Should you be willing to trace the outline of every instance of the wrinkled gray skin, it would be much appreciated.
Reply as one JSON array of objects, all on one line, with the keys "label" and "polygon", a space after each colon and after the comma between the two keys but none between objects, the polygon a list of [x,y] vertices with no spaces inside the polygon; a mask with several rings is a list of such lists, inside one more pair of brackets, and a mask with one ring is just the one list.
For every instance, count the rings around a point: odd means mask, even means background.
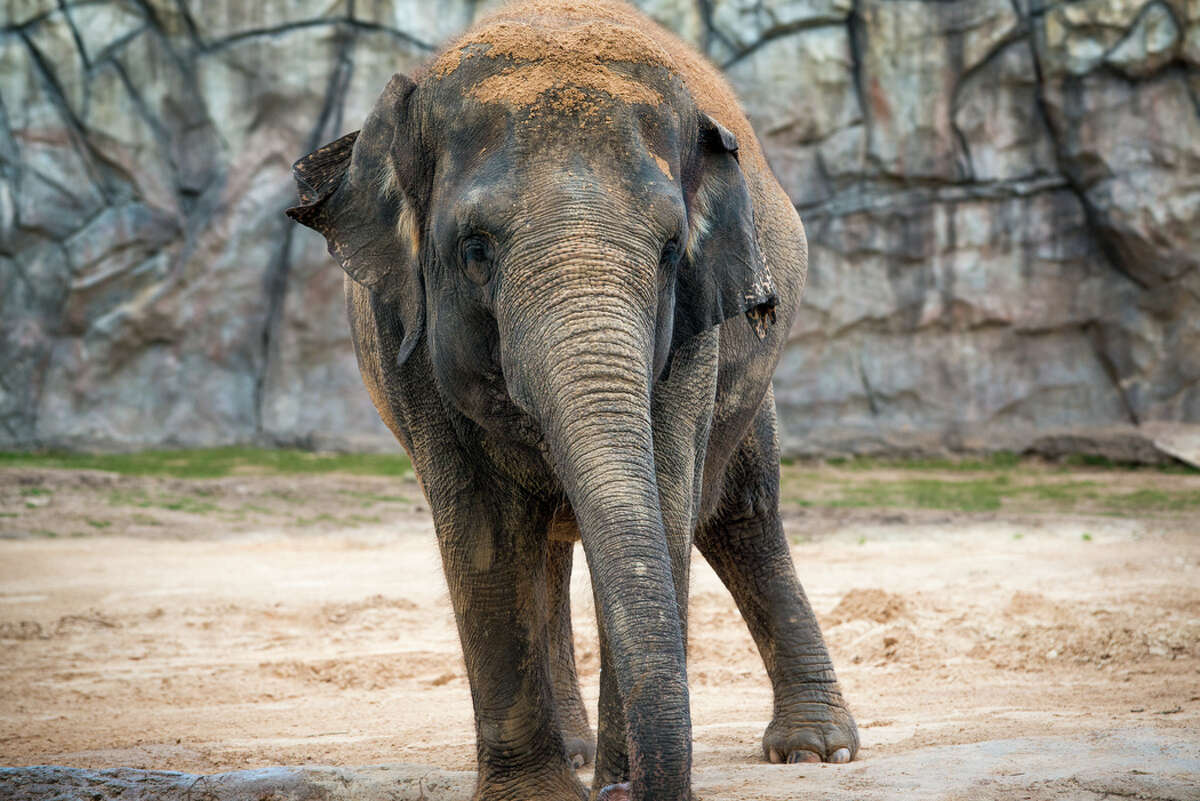
[{"label": "wrinkled gray skin", "polygon": [[[509,10],[466,35],[416,80],[395,76],[361,130],[297,162],[302,204],[288,214],[323,233],[345,271],[350,320],[363,379],[381,415],[411,456],[433,514],[468,671],[476,718],[480,799],[558,801],[588,797],[573,768],[595,756],[594,798],[690,799],[691,735],[685,660],[688,555],[694,542],[731,591],[758,645],[775,692],[774,714],[762,741],[769,761],[849,761],[859,741],[811,609],[796,578],[779,519],[776,421],[770,379],[803,288],[808,255],[801,223],[769,171],[735,100],[713,70],[666,33],[624,6],[585,4],[557,11],[544,2]],[[574,539],[581,539],[592,579],[602,640],[598,737],[593,740],[575,678],[567,589]],[[564,47],[591,68],[576,74],[554,60]]]}]

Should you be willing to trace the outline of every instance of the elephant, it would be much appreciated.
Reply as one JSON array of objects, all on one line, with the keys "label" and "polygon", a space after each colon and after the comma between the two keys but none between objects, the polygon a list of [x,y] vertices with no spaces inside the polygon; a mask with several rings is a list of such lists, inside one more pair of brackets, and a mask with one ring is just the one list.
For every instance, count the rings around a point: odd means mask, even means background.
[{"label": "elephant", "polygon": [[[575,768],[595,758],[591,798],[683,801],[691,797],[692,742],[686,662],[689,557],[695,545],[730,591],[760,651],[774,694],[773,714],[762,741],[770,762],[851,761],[860,741],[813,612],[800,585],[780,520],[777,420],[771,380],[804,289],[808,248],[799,215],[774,177],[730,87],[701,55],[632,7],[613,1],[530,0],[503,7],[448,45],[411,76],[394,75],[361,128],[300,159],[294,166],[300,201],[287,215],[322,234],[344,272],[346,303],[358,366],[375,408],[409,455],[431,511],[468,674],[475,717],[478,771],[475,799],[559,801],[589,798]],[[577,684],[567,586],[576,541],[587,559],[600,635],[600,692],[594,740]]]}]

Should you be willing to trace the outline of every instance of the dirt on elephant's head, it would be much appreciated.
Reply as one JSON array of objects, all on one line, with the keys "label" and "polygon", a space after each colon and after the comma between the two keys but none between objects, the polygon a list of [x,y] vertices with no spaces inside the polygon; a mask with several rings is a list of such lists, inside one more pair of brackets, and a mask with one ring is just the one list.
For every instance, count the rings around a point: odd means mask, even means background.
[{"label": "dirt on elephant's head", "polygon": [[[743,161],[761,165],[761,154],[750,125],[740,110],[740,103],[718,70],[702,55],[641,12],[624,3],[595,0],[568,3],[561,0],[530,0],[507,5],[452,42],[429,66],[426,73],[440,79],[479,57],[501,61],[498,73],[483,79],[469,91],[480,102],[501,104],[539,117],[543,113],[588,115],[587,111],[600,111],[597,98],[607,96],[626,103],[657,105],[663,101],[659,91],[631,74],[647,67],[660,67],[682,80],[701,111],[709,114],[737,136]],[[592,97],[581,109],[578,92],[585,92]]]},{"label": "dirt on elephant's head", "polygon": [[624,62],[669,67],[674,67],[671,57],[658,41],[623,21],[597,20],[577,21],[560,17],[543,25],[537,19],[517,21],[503,18],[476,30],[469,38],[471,43],[489,46],[488,55],[520,61],[553,62],[575,67],[574,72],[586,72],[581,68],[589,62]]},{"label": "dirt on elephant's head", "polygon": [[673,68],[671,57],[655,39],[627,25],[605,19],[575,20],[573,10],[544,19],[534,10],[520,19],[508,10],[465,35],[432,64],[434,75],[448,75],[473,58],[501,59],[506,65],[471,88],[470,95],[478,101],[534,111],[575,112],[593,110],[594,104],[582,103],[580,92],[600,93],[629,104],[659,105],[664,99],[658,91],[626,74],[618,65],[637,64],[658,66],[668,70]]},{"label": "dirt on elephant's head", "polygon": [[539,111],[596,113],[601,109],[599,104],[586,98],[586,93],[599,92],[632,104],[659,105],[663,97],[656,91],[599,63],[591,65],[590,69],[574,77],[561,71],[559,64],[553,62],[519,63],[485,79],[471,89],[470,96],[484,103],[497,103],[512,107],[526,109],[535,114]]}]

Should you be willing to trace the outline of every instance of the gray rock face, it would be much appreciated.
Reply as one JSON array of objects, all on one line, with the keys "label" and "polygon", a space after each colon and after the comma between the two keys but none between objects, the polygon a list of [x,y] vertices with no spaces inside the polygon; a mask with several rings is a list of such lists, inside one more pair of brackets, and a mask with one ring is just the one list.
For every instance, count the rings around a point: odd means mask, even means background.
[{"label": "gray rock face", "polygon": [[21,768],[0,768],[0,795],[11,801],[61,801],[85,798],[94,801],[460,801],[471,797],[475,773],[441,770],[428,766],[402,763],[353,769],[333,767],[273,767],[206,775],[124,768],[99,771],[55,766],[37,766]]},{"label": "gray rock face", "polygon": [[[1022,448],[1069,431],[1162,421],[1200,422],[1200,4],[1194,0],[960,0],[643,0],[639,5],[724,65],[806,225],[812,254],[808,295],[775,381],[786,452]],[[294,197],[289,164],[304,152],[358,126],[393,71],[410,71],[446,39],[496,3],[383,0],[66,2],[7,0],[0,13],[0,448],[210,445],[236,441],[394,448],[360,384],[342,311],[341,276],[318,237],[281,216]]]}]

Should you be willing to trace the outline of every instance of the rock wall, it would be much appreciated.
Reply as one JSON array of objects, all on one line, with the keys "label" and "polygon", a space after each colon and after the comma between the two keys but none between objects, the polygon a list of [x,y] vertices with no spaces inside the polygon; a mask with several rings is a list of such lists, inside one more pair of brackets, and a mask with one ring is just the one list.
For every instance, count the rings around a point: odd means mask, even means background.
[{"label": "rock wall", "polygon": [[[806,305],[775,381],[786,451],[796,452],[1023,447],[1045,432],[1164,420],[1200,422],[1200,0],[957,0],[643,0],[642,7],[724,65],[808,228],[812,263]],[[408,71],[491,3],[405,0],[92,0],[1,0],[0,10],[0,447],[124,447],[259,442],[392,448],[358,380],[342,310],[341,277],[318,236],[289,223],[280,213],[295,197],[289,166],[301,153],[358,126],[392,71]]]}]

